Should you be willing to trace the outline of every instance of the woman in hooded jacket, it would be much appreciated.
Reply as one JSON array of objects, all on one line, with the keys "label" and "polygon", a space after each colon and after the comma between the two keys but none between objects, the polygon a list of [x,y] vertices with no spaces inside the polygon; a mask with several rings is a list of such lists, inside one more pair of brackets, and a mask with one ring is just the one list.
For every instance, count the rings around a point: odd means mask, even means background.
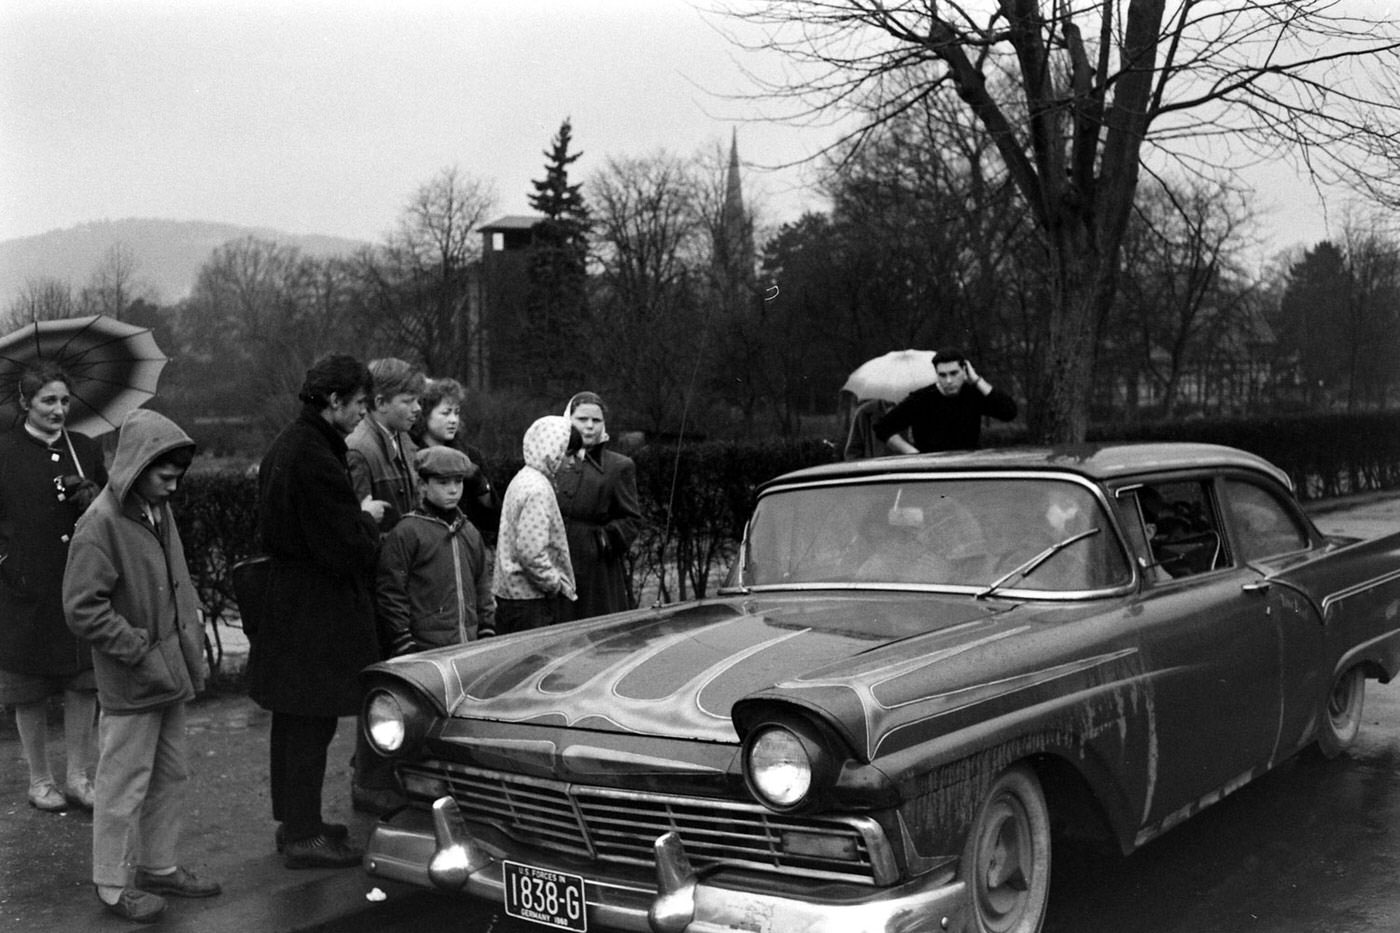
[{"label": "woman in hooded jacket", "polygon": [[549,416],[536,420],[525,433],[522,446],[524,465],[509,484],[502,502],[492,590],[496,600],[495,632],[480,630],[479,636],[516,632],[566,621],[570,616],[570,603],[576,598],[574,577],[563,519],[552,482],[569,452],[579,446],[579,434],[565,417]]}]

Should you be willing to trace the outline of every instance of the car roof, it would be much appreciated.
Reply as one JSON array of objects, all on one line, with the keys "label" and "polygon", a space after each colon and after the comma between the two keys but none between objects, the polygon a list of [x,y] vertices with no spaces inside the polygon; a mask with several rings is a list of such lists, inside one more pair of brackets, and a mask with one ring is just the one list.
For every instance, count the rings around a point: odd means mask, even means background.
[{"label": "car roof", "polygon": [[1068,472],[1099,482],[1173,470],[1231,468],[1264,473],[1291,491],[1294,486],[1286,472],[1256,454],[1223,445],[1181,442],[1153,442],[1147,443],[1089,444],[1036,447],[1015,447],[941,453],[903,455],[821,465],[787,473],[759,486],[759,493],[777,485],[841,478],[877,477],[884,474],[996,471]]}]

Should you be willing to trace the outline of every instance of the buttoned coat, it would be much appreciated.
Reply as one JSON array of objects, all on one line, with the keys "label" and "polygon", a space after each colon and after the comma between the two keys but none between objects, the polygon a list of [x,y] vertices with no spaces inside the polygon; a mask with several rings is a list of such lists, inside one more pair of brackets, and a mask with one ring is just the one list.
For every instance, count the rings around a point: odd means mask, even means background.
[{"label": "buttoned coat", "polygon": [[357,713],[360,696],[358,672],[380,658],[371,593],[379,536],[375,521],[361,509],[348,473],[345,440],[312,406],[305,406],[300,416],[276,438],[259,466],[259,539],[270,560],[267,601],[268,615],[251,641],[247,678],[250,698],[266,709],[312,717],[342,716]]},{"label": "buttoned coat", "polygon": [[580,619],[631,608],[626,585],[625,555],[639,533],[641,518],[634,462],[627,456],[596,446],[583,457],[567,457],[555,477],[560,511],[564,520],[578,597],[573,607],[573,617]]},{"label": "buttoned coat", "polygon": [[91,649],[71,632],[65,622],[62,601],[62,580],[72,534],[81,510],[79,504],[60,491],[55,482],[80,473],[100,486],[108,482],[99,444],[85,435],[69,432],[72,448],[61,438],[52,446],[33,436],[21,424],[0,436],[0,669],[28,675],[67,677],[92,668]]}]

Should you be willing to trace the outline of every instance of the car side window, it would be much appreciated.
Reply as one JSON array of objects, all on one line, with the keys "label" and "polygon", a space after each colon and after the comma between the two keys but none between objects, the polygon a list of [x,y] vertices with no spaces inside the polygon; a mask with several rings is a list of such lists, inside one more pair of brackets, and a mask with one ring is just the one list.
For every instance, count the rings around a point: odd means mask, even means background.
[{"label": "car side window", "polygon": [[1310,542],[1308,535],[1289,510],[1269,491],[1252,483],[1235,479],[1227,479],[1225,483],[1225,497],[1226,509],[1237,538],[1241,559],[1250,561],[1306,549]]},{"label": "car side window", "polygon": [[1186,577],[1222,568],[1231,563],[1213,501],[1210,482],[1198,480],[1146,484],[1139,488],[1136,495],[1154,567],[1159,568],[1172,578]]}]

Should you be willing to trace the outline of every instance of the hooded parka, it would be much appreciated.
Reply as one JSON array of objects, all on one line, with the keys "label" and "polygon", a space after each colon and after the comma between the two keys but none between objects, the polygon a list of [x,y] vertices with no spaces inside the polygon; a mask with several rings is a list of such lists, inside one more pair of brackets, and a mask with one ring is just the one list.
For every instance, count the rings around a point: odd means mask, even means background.
[{"label": "hooded parka", "polygon": [[493,593],[498,598],[523,600],[558,595],[571,599],[575,596],[575,584],[565,528],[552,481],[565,459],[572,426],[567,418],[548,415],[535,421],[525,433],[522,448],[524,465],[510,482],[503,500],[494,572]]},{"label": "hooded parka", "polygon": [[143,501],[134,489],[142,473],[162,455],[194,444],[190,437],[171,420],[153,411],[138,408],[123,421],[107,485],[78,520],[68,554],[63,586],[63,602],[69,629],[91,644],[100,705],[107,715],[142,712],[193,699],[204,683],[203,635],[197,595],[187,568],[181,538],[168,501],[155,508],[156,528],[148,521]]}]

